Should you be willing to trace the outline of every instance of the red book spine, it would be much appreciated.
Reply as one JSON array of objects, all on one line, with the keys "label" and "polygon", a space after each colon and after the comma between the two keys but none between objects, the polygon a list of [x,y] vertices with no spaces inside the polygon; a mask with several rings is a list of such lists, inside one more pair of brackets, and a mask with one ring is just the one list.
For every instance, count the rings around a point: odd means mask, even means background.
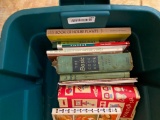
[{"label": "red book spine", "polygon": [[127,41],[125,42],[100,42],[94,43],[96,47],[97,46],[112,46],[125,45],[129,46],[130,44],[131,43]]}]

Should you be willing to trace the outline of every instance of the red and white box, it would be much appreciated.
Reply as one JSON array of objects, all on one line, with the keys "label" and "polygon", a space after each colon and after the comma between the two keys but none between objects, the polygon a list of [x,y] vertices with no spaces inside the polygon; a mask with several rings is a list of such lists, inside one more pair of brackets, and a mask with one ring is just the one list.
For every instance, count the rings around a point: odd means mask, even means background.
[{"label": "red and white box", "polygon": [[116,85],[112,86],[96,86],[93,85],[89,86],[59,86],[58,95],[58,99],[60,108],[87,108],[112,107],[120,107],[122,110],[122,112],[120,120],[133,120],[136,111],[136,107],[139,101],[140,97],[139,93],[136,86],[131,85],[129,86],[120,86]]}]

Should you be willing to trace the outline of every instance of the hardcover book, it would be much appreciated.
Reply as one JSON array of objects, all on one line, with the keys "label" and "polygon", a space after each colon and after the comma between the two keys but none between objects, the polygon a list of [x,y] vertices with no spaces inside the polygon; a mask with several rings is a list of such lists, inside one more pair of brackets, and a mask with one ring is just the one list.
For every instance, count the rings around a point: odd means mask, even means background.
[{"label": "hardcover book", "polygon": [[128,53],[110,54],[105,54],[91,55],[73,56],[60,56],[56,59],[58,60],[51,63],[54,63],[52,64],[56,69],[58,74],[78,73],[89,73],[96,72],[94,73],[100,72],[98,73],[105,72],[126,72],[132,70],[133,66],[132,57],[130,52]]},{"label": "hardcover book", "polygon": [[86,40],[109,41],[125,41],[131,34],[131,28],[129,27],[123,27],[119,28],[100,28],[84,29],[48,29],[46,33],[47,36],[50,41],[73,41]]},{"label": "hardcover book", "polygon": [[111,108],[53,108],[52,110],[52,114],[53,120],[119,120],[120,116],[122,112],[120,108],[118,107],[115,107]]},{"label": "hardcover book", "polygon": [[134,116],[136,110],[136,107],[139,101],[140,97],[138,90],[134,85],[129,85],[131,86],[125,85],[121,86],[117,85],[110,86],[102,85],[92,85],[90,86],[59,86],[58,95],[59,106],[62,108],[97,108],[116,107],[120,107],[122,111],[121,118],[123,120],[131,120],[135,117]]}]

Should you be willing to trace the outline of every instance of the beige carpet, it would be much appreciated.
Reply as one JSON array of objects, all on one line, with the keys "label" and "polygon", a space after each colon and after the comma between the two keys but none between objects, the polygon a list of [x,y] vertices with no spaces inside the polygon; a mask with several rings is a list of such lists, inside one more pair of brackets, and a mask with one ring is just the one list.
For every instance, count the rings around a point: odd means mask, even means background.
[{"label": "beige carpet", "polygon": [[110,0],[110,3],[113,4],[127,5],[141,5],[141,0]]},{"label": "beige carpet", "polygon": [[57,0],[0,0],[0,32],[1,34],[2,27],[7,18],[12,14],[17,11],[24,9],[32,8],[41,7],[56,6],[60,5],[59,4],[59,1]]},{"label": "beige carpet", "polygon": [[[0,32],[1,34],[2,27],[4,23],[9,16],[15,12],[19,10],[24,9],[39,7],[57,6],[59,5],[59,1],[57,0],[33,0],[35,1],[31,0],[0,0]],[[139,5],[150,6],[160,11],[160,0],[110,0],[111,4],[132,5]]]}]

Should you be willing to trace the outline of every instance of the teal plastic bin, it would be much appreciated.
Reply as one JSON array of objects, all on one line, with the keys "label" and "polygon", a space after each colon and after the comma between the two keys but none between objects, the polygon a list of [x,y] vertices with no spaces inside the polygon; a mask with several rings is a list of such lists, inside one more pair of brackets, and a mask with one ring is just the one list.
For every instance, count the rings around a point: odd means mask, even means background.
[{"label": "teal plastic bin", "polygon": [[[128,26],[132,28],[132,34],[129,39],[131,44],[130,48],[133,58],[134,68],[131,72],[131,77],[138,77],[139,82],[136,84],[140,92],[141,98],[136,110],[135,120],[159,120],[160,118],[160,71],[160,13],[154,9],[147,7],[113,5],[73,5],[69,6],[49,7],[24,10],[17,12],[9,17],[2,30],[2,34],[0,42],[0,120],[51,120],[51,109],[57,107],[58,107],[57,94],[57,84],[59,76],[57,75],[55,70],[52,66],[46,55],[46,51],[52,48],[50,41],[46,38],[46,29],[53,28],[77,28],[110,27],[121,27]],[[95,15],[96,19],[95,23],[68,24],[67,18],[72,17],[82,17]],[[62,2],[64,6],[66,2]]]}]

